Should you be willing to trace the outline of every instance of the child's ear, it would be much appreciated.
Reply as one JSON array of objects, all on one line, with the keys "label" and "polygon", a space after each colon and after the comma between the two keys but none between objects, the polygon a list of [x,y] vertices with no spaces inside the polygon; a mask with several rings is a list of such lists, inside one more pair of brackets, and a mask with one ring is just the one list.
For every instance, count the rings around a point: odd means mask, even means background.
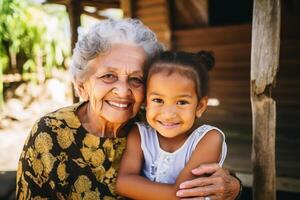
[{"label": "child's ear", "polygon": [[206,109],[207,108],[208,98],[209,97],[205,96],[201,98],[198,103],[196,111],[196,117],[199,118],[200,118]]},{"label": "child's ear", "polygon": [[89,95],[88,94],[87,89],[84,85],[83,83],[77,83],[75,87],[78,94],[82,99],[83,101],[87,101],[89,99]]}]

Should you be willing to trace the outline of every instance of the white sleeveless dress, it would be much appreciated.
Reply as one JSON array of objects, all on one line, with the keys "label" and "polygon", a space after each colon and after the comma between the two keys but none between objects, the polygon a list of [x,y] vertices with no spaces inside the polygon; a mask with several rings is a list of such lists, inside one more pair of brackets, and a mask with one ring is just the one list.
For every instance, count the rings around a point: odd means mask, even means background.
[{"label": "white sleeveless dress", "polygon": [[220,156],[219,165],[222,166],[226,156],[227,150],[227,146],[225,142],[225,136],[223,132],[219,129],[215,127],[208,125],[202,125],[192,132],[183,145],[178,149],[174,152],[170,153],[165,151],[160,148],[157,134],[156,130],[146,123],[138,122],[137,125],[140,133],[141,139],[141,146],[144,156],[144,163],[142,171],[142,175],[152,181],[171,184],[175,183],[176,179],[189,160],[191,156],[199,141],[204,137],[206,133],[213,129],[217,130],[221,133],[223,138],[222,147],[222,151]]}]

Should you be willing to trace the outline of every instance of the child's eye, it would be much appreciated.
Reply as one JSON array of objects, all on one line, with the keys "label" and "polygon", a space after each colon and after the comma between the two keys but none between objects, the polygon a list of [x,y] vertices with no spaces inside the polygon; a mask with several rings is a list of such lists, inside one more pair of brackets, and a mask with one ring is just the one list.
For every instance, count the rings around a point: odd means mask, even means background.
[{"label": "child's eye", "polygon": [[177,102],[177,105],[184,105],[189,104],[189,102],[185,100],[181,100]]},{"label": "child's eye", "polygon": [[139,77],[130,77],[129,80],[129,84],[135,87],[139,87],[143,85],[144,83],[143,79]]},{"label": "child's eye", "polygon": [[158,98],[155,98],[151,100],[154,102],[157,103],[163,103],[163,100]]},{"label": "child's eye", "polygon": [[118,77],[116,75],[108,73],[109,74],[106,74],[100,77],[98,77],[106,83],[112,83],[118,80]]}]

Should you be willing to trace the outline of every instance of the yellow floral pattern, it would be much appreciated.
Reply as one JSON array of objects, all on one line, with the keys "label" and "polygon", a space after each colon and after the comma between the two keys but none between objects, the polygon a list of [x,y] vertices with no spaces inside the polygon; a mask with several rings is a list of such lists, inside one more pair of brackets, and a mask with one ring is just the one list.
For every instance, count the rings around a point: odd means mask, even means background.
[{"label": "yellow floral pattern", "polygon": [[88,133],[81,125],[75,113],[76,109],[83,103],[79,103],[72,106],[60,109],[43,117],[36,122],[31,131],[31,133],[27,139],[20,157],[17,174],[17,199],[64,199],[93,200],[102,199],[106,200],[123,199],[115,193],[115,184],[119,165],[122,154],[126,144],[126,138],[100,138]]}]

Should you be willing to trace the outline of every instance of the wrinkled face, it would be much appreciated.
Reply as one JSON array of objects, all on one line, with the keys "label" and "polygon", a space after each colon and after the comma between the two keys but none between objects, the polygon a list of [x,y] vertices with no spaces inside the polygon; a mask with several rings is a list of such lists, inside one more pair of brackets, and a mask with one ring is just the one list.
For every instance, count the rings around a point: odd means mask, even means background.
[{"label": "wrinkled face", "polygon": [[83,85],[83,92],[80,92],[82,97],[86,100],[89,100],[93,115],[96,117],[100,117],[111,123],[124,123],[135,116],[139,110],[139,109],[144,97],[143,66],[146,59],[146,54],[142,48],[129,44],[113,44],[110,50],[105,54],[99,55],[88,63],[90,76]]},{"label": "wrinkled face", "polygon": [[157,73],[150,76],[147,87],[147,110],[146,115],[148,123],[155,129],[163,136],[169,138],[173,138],[182,134],[186,134],[192,127],[195,119],[197,115],[201,110],[201,106],[198,106],[198,100],[196,91],[195,84],[192,80],[179,74],[176,72],[168,76],[163,73]]}]

